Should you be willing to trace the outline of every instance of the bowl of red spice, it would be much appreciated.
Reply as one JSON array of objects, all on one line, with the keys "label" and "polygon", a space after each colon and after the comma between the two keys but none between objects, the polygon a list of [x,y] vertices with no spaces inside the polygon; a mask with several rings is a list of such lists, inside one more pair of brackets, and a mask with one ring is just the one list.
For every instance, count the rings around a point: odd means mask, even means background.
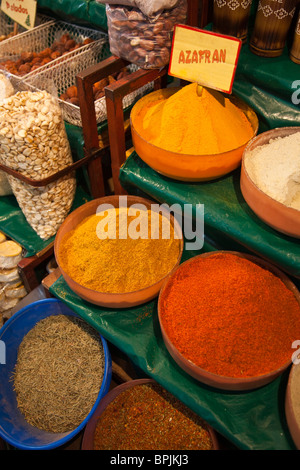
[{"label": "bowl of red spice", "polygon": [[145,378],[128,381],[112,389],[99,405],[86,427],[82,442],[82,450],[211,450],[219,450],[219,444],[215,430],[173,395],[152,379]]},{"label": "bowl of red spice", "polygon": [[300,238],[300,188],[299,184],[300,178],[300,126],[275,128],[257,136],[250,141],[243,153],[240,183],[243,196],[248,205],[259,218],[269,226],[281,233],[296,238]]},{"label": "bowl of red spice", "polygon": [[70,288],[81,298],[96,305],[112,308],[125,308],[135,306],[147,302],[158,296],[162,284],[180,262],[183,250],[183,237],[180,225],[174,216],[162,207],[147,199],[129,195],[127,196],[109,196],[92,200],[73,211],[65,220],[57,232],[54,245],[55,259],[63,277]]},{"label": "bowl of red spice", "polygon": [[174,360],[184,371],[204,384],[221,389],[230,390],[247,390],[254,389],[269,383],[277,377],[292,364],[292,343],[300,337],[300,293],[292,281],[279,269],[262,259],[248,254],[228,251],[217,251],[202,254],[182,263],[165,283],[160,293],[158,303],[158,315],[163,339],[167,349]]}]

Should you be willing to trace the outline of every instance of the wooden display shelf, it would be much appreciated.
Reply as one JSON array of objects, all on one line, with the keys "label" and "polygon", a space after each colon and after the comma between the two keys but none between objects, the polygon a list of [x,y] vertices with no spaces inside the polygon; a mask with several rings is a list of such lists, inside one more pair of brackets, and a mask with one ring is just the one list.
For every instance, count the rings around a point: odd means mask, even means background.
[{"label": "wooden display shelf", "polygon": [[[148,83],[154,81],[154,88],[160,88],[166,84],[167,72],[167,68],[160,70],[156,69],[150,70],[139,69],[123,78],[104,88],[106,100],[109,141],[112,175],[115,194],[120,194],[123,190],[119,184],[118,171],[120,163],[124,161],[125,147],[126,127],[124,123],[123,97],[137,90]],[[112,56],[98,64],[94,65],[79,73],[76,78],[79,103],[82,121],[82,125],[85,147],[84,151],[86,155],[97,152],[99,145],[99,141],[97,131],[97,125],[93,94],[93,85],[102,79],[119,71],[131,63],[116,56]],[[102,168],[95,162],[93,172],[90,176],[91,179],[99,176],[99,173],[103,179]]]},{"label": "wooden display shelf", "polygon": [[120,168],[126,159],[126,144],[124,132],[124,118],[122,105],[122,101],[125,96],[151,82],[154,82],[154,90],[166,87],[167,83],[167,67],[160,69],[152,69],[150,70],[140,69],[128,76],[106,87],[105,92],[107,111],[107,117],[109,136],[112,174],[114,186],[114,192],[119,195],[126,194],[119,181],[119,172]]}]

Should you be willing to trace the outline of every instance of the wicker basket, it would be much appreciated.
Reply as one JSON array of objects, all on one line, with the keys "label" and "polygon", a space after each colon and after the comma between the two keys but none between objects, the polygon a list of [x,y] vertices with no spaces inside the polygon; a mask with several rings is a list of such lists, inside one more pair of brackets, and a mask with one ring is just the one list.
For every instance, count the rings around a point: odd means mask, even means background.
[{"label": "wicker basket", "polygon": [[[104,47],[101,51],[91,48],[74,57],[70,57],[62,62],[42,70],[34,76],[26,78],[25,83],[39,90],[43,89],[47,91],[57,98],[61,107],[64,120],[79,127],[82,127],[81,115],[79,106],[66,102],[58,97],[69,87],[76,84],[76,77],[78,73],[97,63],[101,62],[104,58],[108,57],[107,51]],[[123,108],[125,109],[130,106],[147,92],[153,90],[153,82],[150,83],[127,95],[123,99]],[[106,104],[105,96],[94,101],[95,107],[96,119],[98,124],[107,119]],[[131,63],[129,66],[130,73],[136,71],[139,67]]]},{"label": "wicker basket", "polygon": [[22,76],[12,75],[18,79],[22,80],[35,75],[43,70],[62,62],[70,57],[76,58],[89,49],[96,49],[100,50],[106,45],[108,45],[108,37],[107,33],[92,29],[78,26],[62,21],[51,20],[32,29],[19,34],[0,43],[0,64],[7,60],[11,60],[15,61],[21,58],[21,52],[36,52],[38,53],[51,46],[54,42],[59,40],[62,35],[68,33],[77,43],[89,38],[94,41],[70,52],[68,52],[46,64]]}]

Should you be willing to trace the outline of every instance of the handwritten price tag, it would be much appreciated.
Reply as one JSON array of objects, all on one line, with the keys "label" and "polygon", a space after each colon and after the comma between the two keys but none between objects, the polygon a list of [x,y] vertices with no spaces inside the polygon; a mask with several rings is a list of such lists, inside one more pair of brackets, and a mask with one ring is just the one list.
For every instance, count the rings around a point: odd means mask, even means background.
[{"label": "handwritten price tag", "polygon": [[169,75],[193,82],[197,82],[201,85],[228,93],[231,93],[237,64],[242,42],[238,39],[183,25],[176,25],[174,29],[173,40],[169,70]]},{"label": "handwritten price tag", "polygon": [[27,29],[30,29],[34,27],[36,14],[37,4],[36,0],[1,0],[1,10],[14,21],[22,26]]}]

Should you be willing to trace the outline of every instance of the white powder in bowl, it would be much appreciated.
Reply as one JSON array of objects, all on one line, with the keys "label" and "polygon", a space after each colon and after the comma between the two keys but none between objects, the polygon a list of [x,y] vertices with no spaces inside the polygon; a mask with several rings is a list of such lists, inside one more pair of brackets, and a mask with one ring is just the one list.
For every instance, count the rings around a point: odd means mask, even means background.
[{"label": "white powder in bowl", "polygon": [[299,131],[285,137],[278,137],[270,140],[268,144],[259,146],[249,152],[245,158],[244,162],[246,171],[253,182],[265,193],[271,197],[287,206],[300,210],[300,129]]}]

